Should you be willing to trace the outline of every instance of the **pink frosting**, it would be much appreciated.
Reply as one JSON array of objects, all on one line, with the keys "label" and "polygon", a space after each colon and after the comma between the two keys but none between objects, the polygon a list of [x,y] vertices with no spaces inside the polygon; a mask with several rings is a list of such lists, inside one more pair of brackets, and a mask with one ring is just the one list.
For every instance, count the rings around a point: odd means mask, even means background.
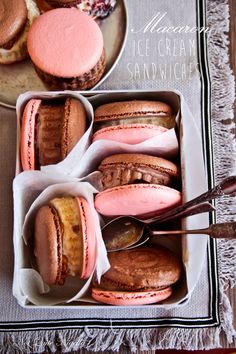
[{"label": "pink frosting", "polygon": [[73,8],[59,8],[47,12],[37,18],[29,30],[27,44],[30,57],[36,66],[43,71],[54,76],[63,77],[75,77],[83,74],[91,70],[97,63],[102,55],[103,47],[103,36],[99,27],[95,21],[83,12]]},{"label": "pink frosting", "polygon": [[154,212],[159,213],[169,208],[179,205],[181,202],[181,193],[174,189],[163,185],[145,184],[129,184],[108,189],[97,194],[95,198],[95,207],[100,214],[107,216],[129,215],[138,216]]},{"label": "pink frosting", "polygon": [[122,143],[133,144],[137,144],[161,134],[162,133],[167,131],[168,129],[160,126],[156,126],[151,124],[130,124],[128,125],[121,125],[106,127],[96,132],[93,136],[93,141],[104,139],[107,140],[117,141]]}]

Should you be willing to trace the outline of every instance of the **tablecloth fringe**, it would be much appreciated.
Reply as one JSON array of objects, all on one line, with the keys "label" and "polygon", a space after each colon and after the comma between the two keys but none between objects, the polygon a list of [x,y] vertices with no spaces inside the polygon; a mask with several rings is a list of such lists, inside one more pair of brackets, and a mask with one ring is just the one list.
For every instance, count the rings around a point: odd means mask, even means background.
[{"label": "tablecloth fringe", "polygon": [[[213,138],[213,152],[215,171],[215,177],[216,183],[220,182],[223,178],[236,173],[236,146],[235,131],[234,112],[235,90],[235,79],[229,63],[229,45],[230,43],[228,34],[229,30],[229,11],[228,0],[207,1],[207,24],[211,30],[207,38],[211,83],[212,104],[211,108],[212,116],[211,118]],[[236,240],[220,240],[217,242],[218,260],[218,266],[220,286],[220,327],[224,332],[229,343],[236,342],[236,332],[233,326],[233,312],[226,292],[228,288],[236,286]],[[236,198],[224,197],[216,201],[217,211],[217,222],[236,221]]]},{"label": "tablecloth fringe", "polygon": [[[235,91],[235,79],[229,63],[229,11],[228,0],[212,0],[207,2],[208,6],[207,11],[208,26],[211,30],[207,39],[208,46],[209,64],[211,80],[211,92],[212,96],[211,105],[211,117],[213,144],[213,154],[215,170],[215,175],[216,183],[220,182],[223,178],[236,173],[236,149],[235,128],[234,113]],[[218,221],[230,221],[235,220],[236,208],[236,199],[226,197],[217,200],[217,217]],[[236,273],[232,274],[232,280],[236,281]]]},{"label": "tablecloth fringe", "polygon": [[115,329],[99,329],[83,328],[85,329],[54,331],[35,331],[33,337],[31,331],[23,332],[17,332],[13,334],[9,334],[5,333],[0,335],[0,346],[1,348],[0,353],[4,354],[33,353],[41,353],[46,350],[50,350],[54,353],[59,347],[62,352],[74,351],[81,349],[86,349],[93,352],[103,351],[107,351],[123,353],[130,352],[137,352],[137,350],[148,350],[163,349],[167,348],[172,349],[185,349],[198,350],[217,348],[221,346],[219,340],[221,328],[210,328],[188,329],[184,328],[158,329]]}]

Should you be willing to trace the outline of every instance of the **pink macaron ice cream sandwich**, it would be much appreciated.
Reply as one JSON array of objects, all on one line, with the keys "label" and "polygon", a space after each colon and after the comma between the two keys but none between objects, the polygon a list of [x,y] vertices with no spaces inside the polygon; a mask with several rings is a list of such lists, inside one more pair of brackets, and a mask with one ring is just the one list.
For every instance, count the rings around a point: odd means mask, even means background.
[{"label": "pink macaron ice cream sandwich", "polygon": [[105,54],[103,36],[98,24],[90,17],[83,12],[73,8],[58,8],[53,10],[46,12],[37,18],[30,29],[27,41],[28,52],[38,74],[47,87],[57,90],[59,89],[84,90],[91,88],[99,81],[102,76],[105,69]]},{"label": "pink macaron ice cream sandwich", "polygon": [[86,128],[86,112],[82,103],[77,99],[70,97],[64,99],[54,100],[43,100],[35,98],[28,101],[24,109],[22,117],[20,150],[21,154],[21,162],[23,170],[34,170],[46,165],[58,163],[64,159],[78,142],[85,132]]},{"label": "pink macaron ice cream sandwich", "polygon": [[103,190],[96,195],[95,200],[95,207],[100,214],[112,217],[120,215],[130,215],[143,217],[147,217],[159,214],[181,204],[180,179],[179,169],[177,165],[170,161],[159,157],[142,154],[134,154],[129,153],[125,154],[118,154],[107,157],[101,163],[98,168],[102,175],[101,182]]},{"label": "pink macaron ice cream sandwich", "polygon": [[168,104],[159,101],[139,100],[133,100],[129,101],[123,101],[107,103],[100,106],[95,109],[94,120],[94,130],[93,141],[100,140],[102,139],[116,141],[129,144],[138,144],[148,139],[153,138],[167,131],[175,126],[175,116],[172,109]]}]

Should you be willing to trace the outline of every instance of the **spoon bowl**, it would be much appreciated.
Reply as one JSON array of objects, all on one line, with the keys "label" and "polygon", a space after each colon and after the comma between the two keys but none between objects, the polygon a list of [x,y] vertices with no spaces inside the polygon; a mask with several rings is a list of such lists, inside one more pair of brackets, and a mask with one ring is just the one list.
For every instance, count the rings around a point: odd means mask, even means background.
[{"label": "spoon bowl", "polygon": [[132,245],[137,243],[141,239],[144,230],[145,224],[133,217],[121,217],[117,218],[108,224],[106,226],[102,231],[103,238],[108,251],[115,251],[124,249],[128,248]]},{"label": "spoon bowl", "polygon": [[[150,234],[146,233],[144,236],[144,231],[147,225],[156,225],[156,218],[146,220],[142,220],[132,216],[121,216],[112,220],[105,225],[102,229],[102,233],[105,244],[108,251],[116,251],[129,248],[134,245],[138,244],[139,245],[146,242],[150,238]],[[214,208],[211,204],[207,203],[201,203],[203,204],[186,209],[184,212],[178,213],[174,216],[172,216],[171,220],[189,216],[214,210]]]}]

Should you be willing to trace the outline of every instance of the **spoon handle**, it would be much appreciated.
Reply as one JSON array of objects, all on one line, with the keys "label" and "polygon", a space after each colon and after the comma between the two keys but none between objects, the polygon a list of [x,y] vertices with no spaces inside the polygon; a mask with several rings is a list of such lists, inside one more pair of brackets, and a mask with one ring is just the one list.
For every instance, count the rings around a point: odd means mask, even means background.
[{"label": "spoon handle", "polygon": [[168,219],[173,216],[182,212],[191,207],[199,205],[201,203],[206,202],[221,196],[223,195],[227,195],[234,196],[236,193],[236,176],[231,176],[227,178],[226,178],[213,188],[191,200],[178,207],[175,208],[155,218],[153,218],[153,221],[160,223],[164,220]]},{"label": "spoon handle", "polygon": [[[190,207],[185,210],[183,210],[174,214],[170,216],[166,216],[163,214],[161,221],[162,223],[167,221],[169,222],[174,220],[178,218],[178,219],[187,217],[202,213],[211,212],[209,211],[214,211],[215,209],[210,203],[206,202],[195,206]],[[155,227],[155,223],[159,224],[158,220],[156,218],[152,218],[154,219],[145,220],[145,224],[146,223]]]},{"label": "spoon handle", "polygon": [[236,238],[236,222],[227,222],[225,223],[213,224],[209,226],[210,227],[204,229],[188,230],[181,230],[161,231],[149,230],[150,236],[166,235],[197,234],[206,234],[213,238],[216,238],[234,239]]}]

